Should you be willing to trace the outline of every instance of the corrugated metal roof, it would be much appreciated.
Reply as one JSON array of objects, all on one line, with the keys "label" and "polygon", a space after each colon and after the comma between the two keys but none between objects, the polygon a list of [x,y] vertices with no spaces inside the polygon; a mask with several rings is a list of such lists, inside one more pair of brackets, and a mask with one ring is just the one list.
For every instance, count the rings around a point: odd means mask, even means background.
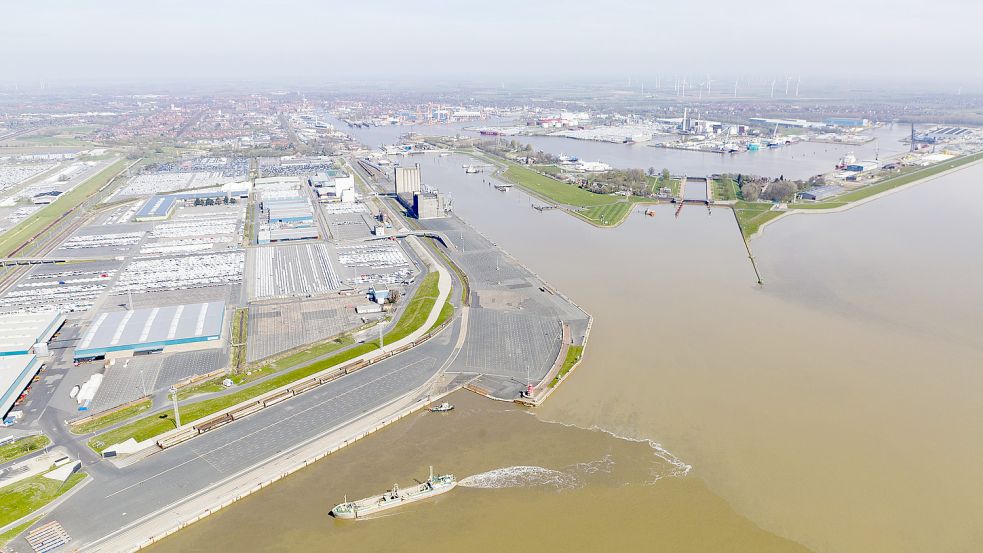
[{"label": "corrugated metal roof", "polygon": [[201,338],[217,337],[221,335],[225,311],[225,301],[214,302],[101,313],[92,323],[80,341],[75,351],[75,357],[79,358],[106,350],[137,349],[148,344],[164,344],[181,342]]},{"label": "corrugated metal roof", "polygon": [[48,311],[35,313],[13,313],[0,315],[0,355],[7,353],[22,353],[27,351],[36,343],[56,324],[60,324],[63,318],[58,311]]}]

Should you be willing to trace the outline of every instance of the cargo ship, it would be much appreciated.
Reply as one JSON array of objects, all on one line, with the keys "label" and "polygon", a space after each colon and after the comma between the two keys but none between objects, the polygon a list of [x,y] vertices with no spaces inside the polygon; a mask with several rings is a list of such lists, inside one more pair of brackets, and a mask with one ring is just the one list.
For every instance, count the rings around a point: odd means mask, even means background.
[{"label": "cargo ship", "polygon": [[430,475],[424,483],[416,485],[408,489],[401,489],[397,484],[382,494],[352,502],[347,501],[334,507],[330,513],[333,517],[340,519],[361,519],[397,507],[433,497],[450,491],[458,484],[453,474],[434,476],[432,467],[430,467]]},{"label": "cargo ship", "polygon": [[841,170],[845,169],[848,165],[855,164],[857,160],[853,153],[850,152],[841,157],[839,161],[835,167],[837,170]]}]

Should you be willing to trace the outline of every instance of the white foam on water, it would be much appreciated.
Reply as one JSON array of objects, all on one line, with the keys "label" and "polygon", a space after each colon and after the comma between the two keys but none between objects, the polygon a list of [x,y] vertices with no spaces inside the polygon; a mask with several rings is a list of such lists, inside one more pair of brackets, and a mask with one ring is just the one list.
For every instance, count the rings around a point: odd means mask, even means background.
[{"label": "white foam on water", "polygon": [[605,454],[602,458],[592,461],[576,463],[569,466],[567,470],[579,472],[589,475],[599,473],[611,473],[615,463],[613,456],[610,454]]},{"label": "white foam on water", "polygon": [[[684,462],[666,449],[659,443],[651,439],[645,438],[636,438],[620,435],[612,431],[594,425],[589,428],[584,428],[574,424],[555,421],[545,420],[537,417],[542,422],[591,431],[599,431],[618,439],[636,443],[647,443],[653,451],[655,456],[669,464],[670,468],[668,473],[657,473],[653,471],[654,479],[647,483],[652,484],[666,477],[682,477],[688,475],[693,466]],[[529,413],[533,416],[537,415]]]},{"label": "white foam on water", "polygon": [[579,485],[578,479],[574,476],[564,472],[537,466],[510,466],[496,469],[466,477],[459,481],[458,485],[466,487],[488,489],[514,488],[525,487],[553,487],[557,489],[573,489]]}]

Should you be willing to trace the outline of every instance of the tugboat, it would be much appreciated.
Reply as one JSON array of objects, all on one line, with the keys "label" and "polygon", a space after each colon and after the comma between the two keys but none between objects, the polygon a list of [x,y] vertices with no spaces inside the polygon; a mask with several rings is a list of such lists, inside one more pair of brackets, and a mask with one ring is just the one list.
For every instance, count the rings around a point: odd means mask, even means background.
[{"label": "tugboat", "polygon": [[407,489],[402,489],[396,484],[380,496],[378,495],[352,502],[347,501],[334,507],[330,513],[333,517],[340,519],[360,519],[393,508],[436,496],[452,490],[457,484],[456,478],[452,475],[434,475],[432,467],[430,467],[430,475],[425,482]]},{"label": "tugboat", "polygon": [[454,409],[454,405],[449,403],[445,402],[431,407],[430,406],[429,411],[436,413],[443,412],[448,412]]}]

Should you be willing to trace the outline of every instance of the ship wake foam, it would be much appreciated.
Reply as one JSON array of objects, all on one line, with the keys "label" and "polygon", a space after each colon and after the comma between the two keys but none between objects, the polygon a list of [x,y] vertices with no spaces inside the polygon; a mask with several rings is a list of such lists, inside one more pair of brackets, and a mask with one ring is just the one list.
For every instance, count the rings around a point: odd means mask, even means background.
[{"label": "ship wake foam", "polygon": [[540,419],[542,422],[590,431],[601,432],[617,439],[638,443],[645,443],[652,449],[655,456],[668,464],[668,471],[654,471],[652,480],[648,482],[652,484],[666,477],[678,478],[687,476],[692,469],[692,465],[686,463],[671,453],[658,442],[647,438],[636,438],[622,435],[596,425],[586,428],[570,423]]},{"label": "ship wake foam", "polygon": [[538,466],[510,466],[496,469],[466,477],[457,484],[465,487],[491,489],[529,487],[553,487],[557,489],[569,489],[576,488],[579,484],[578,479],[571,474]]}]

